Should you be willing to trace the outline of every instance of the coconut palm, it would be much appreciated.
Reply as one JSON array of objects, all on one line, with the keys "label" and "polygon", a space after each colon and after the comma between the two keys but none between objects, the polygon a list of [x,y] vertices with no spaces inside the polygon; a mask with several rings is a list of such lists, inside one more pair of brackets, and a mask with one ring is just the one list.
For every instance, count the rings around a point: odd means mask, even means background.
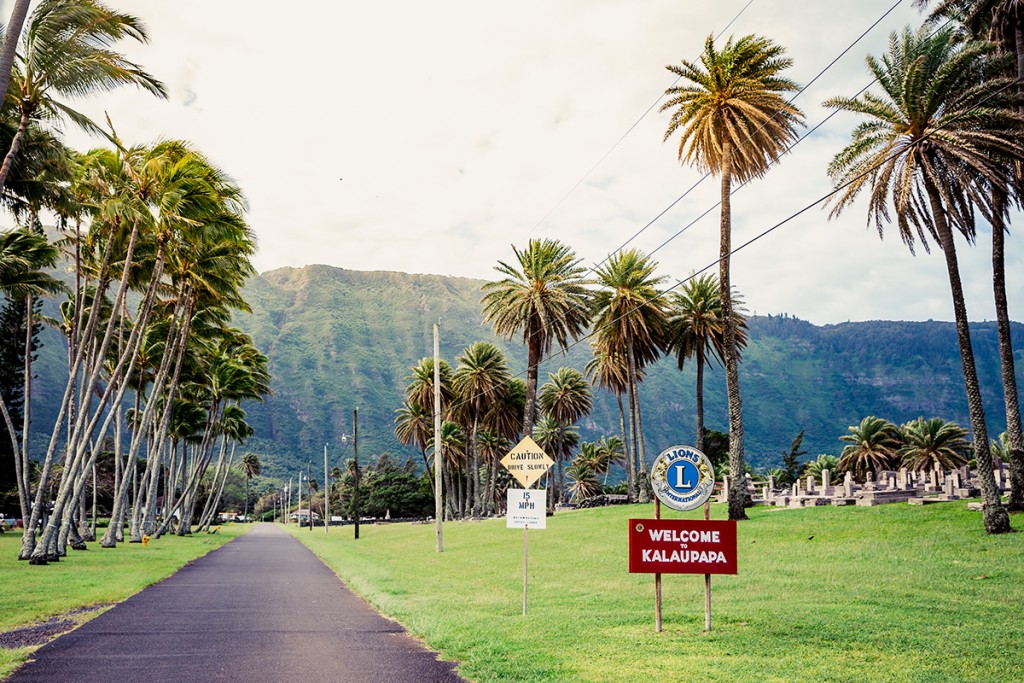
[{"label": "coconut palm", "polygon": [[850,433],[838,438],[847,443],[842,452],[838,464],[840,469],[851,471],[858,477],[864,477],[869,470],[876,475],[880,471],[889,467],[895,462],[898,449],[903,445],[898,429],[893,423],[875,416],[865,416],[859,425],[847,427]]},{"label": "coconut palm", "polygon": [[469,490],[472,500],[472,514],[477,517],[483,513],[483,496],[480,484],[480,473],[481,459],[478,444],[478,436],[481,422],[492,404],[500,400],[502,387],[510,378],[507,362],[501,350],[491,342],[477,342],[466,348],[457,360],[458,364],[452,378],[452,389],[456,399],[455,414],[467,416],[470,427],[470,462],[467,470]]},{"label": "coconut palm", "polygon": [[16,56],[18,42],[30,8],[31,0],[15,0],[10,19],[4,27],[2,48],[0,48],[0,93],[7,93]]},{"label": "coconut palm", "polygon": [[[626,428],[625,410],[621,396],[628,391],[629,382],[628,375],[628,365],[623,354],[605,350],[601,346],[598,339],[593,341],[593,357],[584,370],[595,386],[615,394],[620,415],[620,444],[624,449],[623,453],[626,477],[626,489],[629,500],[636,500],[636,472],[634,467],[635,461],[631,454]],[[642,368],[637,368],[638,377],[642,380],[645,374]]]},{"label": "coconut palm", "polygon": [[[693,275],[669,298],[669,317],[668,350],[676,355],[678,367],[682,371],[687,360],[696,360],[696,428],[695,447],[703,452],[704,415],[703,398],[704,367],[711,365],[712,360],[722,363],[724,356],[724,330],[720,291],[717,278],[712,274]],[[748,339],[747,322],[739,296],[735,292],[732,296],[736,343],[740,349],[745,348]]]},{"label": "coconut palm", "polygon": [[520,334],[527,347],[527,389],[522,433],[531,434],[536,417],[536,399],[539,365],[544,355],[549,353],[556,343],[564,351],[570,342],[583,334],[589,323],[589,306],[591,295],[587,288],[586,271],[572,249],[557,240],[531,239],[522,251],[513,246],[517,264],[501,262],[494,268],[503,275],[503,279],[483,284],[484,320],[492,324],[495,334],[508,341]]},{"label": "coconut palm", "polygon": [[428,443],[432,440],[434,428],[432,415],[417,402],[409,400],[405,400],[400,408],[396,409],[395,426],[394,430],[399,442],[406,446],[412,445],[420,450],[425,469],[431,482],[431,487],[433,490],[433,473],[428,464],[426,455]]},{"label": "coconut palm", "polygon": [[[1007,226],[1006,208],[1010,200],[1007,187],[992,185],[990,189],[994,211],[992,215],[992,245],[993,285],[1005,410],[1007,427],[1008,450],[1004,458],[1010,465],[1011,488],[1007,499],[1007,510],[1011,512],[1024,511],[1024,434],[1017,386],[1013,345],[1006,293],[1005,260],[1005,234]],[[930,17],[933,22],[949,18],[961,22],[966,34],[975,39],[992,41],[1004,55],[1012,55],[1014,59],[1006,68],[1006,75],[1024,80],[1024,2],[1020,0],[944,0],[936,5]],[[1010,169],[1014,176],[1017,204],[1021,202],[1021,189],[1024,185],[1024,177],[1020,164],[1011,164]],[[923,0],[916,0],[916,4],[922,6],[930,4]]]},{"label": "coconut palm", "polygon": [[22,69],[16,69],[11,76],[19,105],[20,123],[0,170],[0,188],[2,188],[30,122],[36,119],[69,119],[90,132],[99,132],[99,128],[87,117],[56,98],[81,97],[112,90],[125,85],[135,85],[157,96],[166,97],[164,86],[140,67],[109,47],[122,38],[130,38],[143,43],[148,39],[144,28],[138,18],[112,10],[96,0],[44,0],[29,18],[22,46]]},{"label": "coconut palm", "polygon": [[925,471],[932,469],[940,472],[944,470],[957,468],[967,463],[971,446],[967,440],[968,431],[954,422],[949,422],[937,417],[926,420],[922,417],[903,425],[901,429],[904,445],[898,452],[898,456],[902,458],[903,465],[912,470]]},{"label": "coconut palm", "polygon": [[[574,424],[592,411],[593,401],[589,386],[581,372],[571,368],[563,367],[549,375],[549,381],[540,388],[539,397],[542,411],[563,426]],[[556,462],[557,474],[557,489],[553,501],[557,504],[562,502],[564,487],[564,475],[563,460],[560,456]],[[563,450],[561,442],[556,451],[561,454]]]},{"label": "coconut palm", "polygon": [[[666,297],[659,289],[665,278],[653,275],[658,264],[637,250],[626,250],[612,255],[596,269],[597,280],[601,287],[594,295],[594,320],[599,345],[605,353],[621,354],[626,362],[630,405],[632,449],[638,482],[643,481],[646,464],[638,389],[640,377],[637,371],[658,360],[666,338],[668,322]],[[641,484],[637,498],[641,502],[648,502],[647,487]]]},{"label": "coconut palm", "polygon": [[[24,301],[26,315],[33,316],[32,297],[64,291],[64,286],[44,271],[56,264],[59,252],[44,236],[31,230],[19,229],[0,233],[0,295],[11,301]],[[22,519],[29,519],[30,498],[28,456],[24,448],[24,442],[20,447],[17,441],[17,431],[4,400],[0,397],[0,409],[10,440],[15,463],[15,473]],[[31,394],[31,371],[29,367],[32,355],[30,350],[33,322],[30,318],[25,320],[29,340],[10,340],[14,343],[25,344],[25,365],[23,396],[26,401]]]},{"label": "coconut palm", "polygon": [[245,500],[243,517],[248,521],[249,484],[252,477],[260,475],[262,471],[262,467],[258,456],[254,453],[249,452],[244,455],[241,460],[241,467],[246,479]]},{"label": "coconut palm", "polygon": [[[683,62],[666,67],[685,82],[668,89],[661,111],[672,110],[672,117],[663,139],[681,132],[677,159],[720,177],[721,185],[719,282],[721,289],[725,365],[729,410],[730,471],[744,471],[742,406],[739,382],[736,331],[733,311],[731,274],[731,197],[733,180],[743,183],[763,175],[796,138],[796,129],[802,122],[802,112],[784,99],[785,94],[797,90],[797,84],[781,75],[791,64],[782,47],[763,37],[748,35],[735,40],[731,36],[720,49],[715,47],[713,36],[708,36],[699,63]],[[745,519],[746,490],[741,477],[734,477],[729,494],[729,520]]]},{"label": "coconut palm", "polygon": [[867,64],[884,91],[880,96],[870,92],[855,98],[832,98],[825,106],[851,111],[867,117],[854,131],[852,142],[833,159],[829,171],[839,192],[832,198],[832,216],[838,215],[866,188],[870,194],[868,217],[881,232],[894,211],[902,240],[913,250],[917,238],[927,247],[933,239],[943,252],[950,285],[965,386],[984,505],[984,526],[989,534],[1010,531],[1009,517],[1000,500],[992,469],[984,409],[976,372],[954,238],[954,229],[974,240],[976,208],[989,217],[997,210],[985,186],[1008,186],[1007,161],[1024,159],[1020,139],[1024,118],[1007,105],[1013,103],[1012,80],[1001,76],[1005,61],[993,56],[994,45],[981,42],[960,43],[951,27],[902,31],[891,35],[888,53],[880,60],[868,56]]}]

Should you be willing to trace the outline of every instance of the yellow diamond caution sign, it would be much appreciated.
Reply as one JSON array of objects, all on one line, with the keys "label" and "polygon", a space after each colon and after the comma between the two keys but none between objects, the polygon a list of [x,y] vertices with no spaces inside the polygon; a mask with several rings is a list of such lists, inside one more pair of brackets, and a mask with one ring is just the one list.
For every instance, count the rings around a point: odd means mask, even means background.
[{"label": "yellow diamond caution sign", "polygon": [[526,436],[501,460],[501,464],[516,478],[524,488],[528,488],[547,472],[554,462],[533,440],[530,436]]}]

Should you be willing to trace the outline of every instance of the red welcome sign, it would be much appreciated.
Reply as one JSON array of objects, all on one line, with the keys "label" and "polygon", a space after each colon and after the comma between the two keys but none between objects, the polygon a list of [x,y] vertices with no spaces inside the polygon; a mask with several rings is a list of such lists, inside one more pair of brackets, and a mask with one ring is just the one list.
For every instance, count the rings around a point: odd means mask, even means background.
[{"label": "red welcome sign", "polygon": [[735,521],[676,520],[655,519],[630,519],[629,524],[629,573],[683,573],[706,574],[737,574],[737,534]]}]

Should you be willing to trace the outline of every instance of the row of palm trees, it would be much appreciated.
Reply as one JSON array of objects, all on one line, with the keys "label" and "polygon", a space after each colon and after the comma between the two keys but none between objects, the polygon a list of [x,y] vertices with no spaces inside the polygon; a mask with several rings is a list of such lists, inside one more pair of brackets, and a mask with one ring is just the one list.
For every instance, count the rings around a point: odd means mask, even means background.
[{"label": "row of palm trees", "polygon": [[[253,271],[250,261],[256,245],[244,218],[245,201],[236,183],[187,142],[169,139],[152,145],[126,145],[111,128],[104,133],[112,146],[79,153],[65,147],[46,125],[63,117],[95,133],[101,128],[60,100],[133,84],[161,97],[163,85],[110,47],[123,38],[147,40],[139,20],[91,0],[44,0],[28,18],[0,120],[11,140],[0,174],[3,203],[32,227],[43,210],[55,216],[59,237],[55,244],[31,227],[10,231],[0,238],[0,290],[8,300],[24,299],[26,315],[33,315],[32,297],[67,291],[55,324],[67,338],[68,379],[50,434],[37,482],[29,481],[28,409],[20,430],[2,410],[16,457],[19,499],[26,522],[20,557],[41,564],[64,555],[68,546],[83,547],[79,503],[101,449],[112,441],[118,468],[113,516],[100,545],[110,548],[122,539],[125,521],[132,541],[166,532],[174,524],[179,535],[210,525],[238,443],[252,433],[239,404],[269,393],[267,362],[244,333],[230,327],[231,310],[247,310],[240,288]],[[46,274],[62,254],[74,281],[66,285]],[[56,464],[62,464],[59,485],[52,500],[45,495]],[[25,367],[26,396],[30,395],[31,370]],[[202,501],[204,479],[209,493]]]},{"label": "row of palm trees", "polygon": [[[1009,531],[1009,517],[996,488],[956,254],[955,232],[974,242],[976,213],[993,225],[993,270],[1014,489],[1010,509],[1024,509],[1024,439],[1021,435],[1003,272],[1003,239],[1011,206],[1021,204],[1021,167],[1024,162],[1024,100],[1020,84],[1024,71],[1020,4],[1018,0],[948,0],[938,3],[924,28],[894,33],[884,58],[868,57],[867,64],[881,92],[870,90],[851,98],[836,97],[824,104],[865,117],[828,169],[836,188],[828,200],[834,217],[849,207],[863,191],[869,194],[868,216],[881,233],[894,217],[906,246],[938,244],[946,260],[984,505],[984,525],[989,534]],[[800,88],[783,74],[792,65],[783,48],[767,38],[754,35],[728,39],[719,47],[710,36],[698,61],[667,66],[682,83],[667,90],[662,109],[672,114],[664,139],[679,135],[678,160],[720,178],[719,349],[726,371],[731,472],[744,470],[742,405],[738,369],[742,340],[730,274],[733,182],[743,185],[765,174],[797,141],[804,114],[786,98]],[[593,272],[604,289],[593,294],[587,290],[586,270],[566,246],[552,240],[534,240],[523,250],[513,249],[518,263],[498,263],[503,279],[485,285],[484,315],[499,336],[510,339],[521,335],[528,351],[525,426],[528,434],[534,424],[537,371],[543,356],[582,337],[592,323],[597,374],[602,385],[628,393],[630,421],[627,468],[631,496],[643,501],[644,491],[634,489],[644,465],[642,431],[636,391],[643,368],[657,356],[659,327],[665,325],[652,263],[635,250],[616,253]],[[730,519],[744,519],[745,492],[739,477],[733,477],[728,495]]]}]

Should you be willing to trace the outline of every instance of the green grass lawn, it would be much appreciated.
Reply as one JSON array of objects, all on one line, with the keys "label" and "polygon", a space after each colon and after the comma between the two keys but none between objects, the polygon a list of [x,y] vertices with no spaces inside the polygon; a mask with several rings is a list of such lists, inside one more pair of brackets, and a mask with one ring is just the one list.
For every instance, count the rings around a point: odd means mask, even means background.
[{"label": "green grass lawn", "polygon": [[[21,534],[11,532],[0,534],[0,631],[6,631],[40,622],[84,607],[116,603],[169,576],[190,561],[224,544],[247,530],[248,525],[223,525],[217,534],[198,534],[188,537],[165,536],[146,545],[122,543],[113,549],[103,549],[90,542],[88,551],[69,551],[69,555],[60,562],[40,567],[16,560],[21,544]],[[6,677],[30,655],[34,648],[0,649],[0,679]],[[102,609],[68,617],[80,622],[96,616]]]},{"label": "green grass lawn", "polygon": [[[713,577],[713,631],[704,635],[703,576],[667,574],[664,578],[664,632],[654,633],[654,576],[627,573],[627,519],[653,517],[653,505],[561,512],[548,520],[548,528],[530,533],[529,615],[522,616],[523,531],[506,529],[503,520],[445,524],[445,552],[435,553],[435,526],[402,524],[361,527],[361,540],[353,541],[352,527],[291,531],[329,564],[349,586],[447,658],[460,662],[459,672],[471,681],[898,681],[1024,681],[1024,533],[990,537],[984,533],[980,517],[961,502],[920,507],[898,504],[870,508],[752,509],[739,528],[739,575]],[[725,506],[715,505],[711,516],[724,519]],[[1013,524],[1024,528],[1024,518],[1017,516]],[[670,512],[665,517],[699,517]]]}]

